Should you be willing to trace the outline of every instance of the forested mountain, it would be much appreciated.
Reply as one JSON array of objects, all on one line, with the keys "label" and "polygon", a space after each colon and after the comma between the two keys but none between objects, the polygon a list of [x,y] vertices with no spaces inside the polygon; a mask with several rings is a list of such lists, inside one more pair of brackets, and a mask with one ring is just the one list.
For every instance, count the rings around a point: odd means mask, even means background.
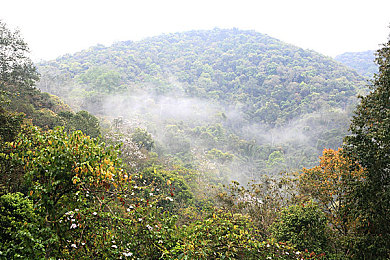
[{"label": "forested mountain", "polygon": [[[38,65],[42,76],[41,89],[60,94],[65,90],[64,85],[59,89],[54,83],[74,79],[77,86],[68,86],[68,91],[79,91],[108,93],[135,92],[141,88],[149,93],[196,97],[212,99],[231,106],[244,108],[247,115],[254,121],[270,124],[282,124],[299,115],[315,111],[325,102],[334,107],[345,107],[364,85],[361,77],[330,59],[312,51],[307,51],[253,31],[227,30],[215,29],[211,31],[195,31],[158,36],[137,42],[119,42],[110,47],[96,46],[73,55],[64,56],[49,62]],[[50,81],[51,77],[58,77],[54,82]]]},{"label": "forested mountain", "polygon": [[378,66],[374,63],[375,57],[375,51],[371,50],[367,50],[369,51],[359,52],[348,52],[335,56],[335,60],[340,62],[349,67],[355,70],[361,75],[371,79],[375,73],[379,72],[378,71]]},{"label": "forested mountain", "polygon": [[[35,85],[39,76],[28,55],[28,47],[18,33],[12,31],[0,20],[0,229],[0,259],[322,259],[390,259],[389,203],[389,136],[390,40],[378,53],[379,73],[372,82],[372,91],[358,104],[342,149],[324,149],[318,165],[311,168],[300,168],[294,173],[279,173],[309,165],[321,148],[339,145],[349,120],[348,106],[353,106],[355,94],[362,91],[361,78],[341,65],[312,52],[307,52],[257,33],[234,30],[215,30],[166,35],[135,43],[123,43],[110,47],[99,47],[41,65],[42,77],[40,86],[65,97],[76,108],[85,108],[98,115],[101,121],[86,111],[74,112],[57,97],[41,92]],[[251,61],[239,51],[246,44],[260,46],[265,40],[264,49],[273,49],[259,55],[279,62],[273,71],[266,71],[268,63],[253,63],[253,74],[238,65],[244,62],[250,67]],[[276,55],[291,48],[303,58],[295,59]],[[182,39],[186,45],[168,53],[161,49],[171,50],[178,42],[160,41],[172,38]],[[115,54],[119,45],[123,47],[122,53],[137,53],[130,61]],[[184,69],[179,67],[187,58],[178,55],[198,51]],[[233,57],[225,60],[226,67],[212,63],[227,53]],[[213,44],[231,46],[219,56]],[[120,61],[132,63],[137,70],[132,75]],[[236,181],[226,183],[230,180],[256,180],[243,186]],[[298,98],[286,105],[291,91]]]},{"label": "forested mountain", "polygon": [[120,42],[108,47],[99,45],[72,55],[66,55],[55,60],[38,64],[41,80],[38,86],[42,90],[62,97],[76,109],[83,109],[98,115],[106,116],[112,121],[116,118],[127,127],[139,127],[147,129],[156,141],[155,151],[160,154],[172,155],[194,169],[206,167],[209,172],[210,160],[220,165],[216,174],[235,179],[245,180],[286,170],[291,171],[301,167],[314,165],[323,148],[337,148],[346,132],[350,108],[354,106],[357,94],[364,92],[365,81],[357,73],[322,55],[287,44],[263,34],[251,31],[215,29],[208,31],[194,31],[157,36],[136,42]]}]

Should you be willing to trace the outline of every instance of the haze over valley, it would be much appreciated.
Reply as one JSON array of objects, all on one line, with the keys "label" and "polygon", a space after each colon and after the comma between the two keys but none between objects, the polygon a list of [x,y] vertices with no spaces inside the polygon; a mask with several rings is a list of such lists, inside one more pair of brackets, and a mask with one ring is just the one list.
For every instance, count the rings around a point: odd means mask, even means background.
[{"label": "haze over valley", "polygon": [[[195,157],[219,165],[216,175],[231,180],[246,181],[282,171],[295,171],[303,167],[313,167],[324,148],[338,148],[342,143],[342,138],[347,132],[351,112],[357,101],[356,96],[367,91],[365,79],[354,71],[318,53],[305,50],[253,31],[215,29],[208,31],[194,31],[157,36],[136,42],[120,42],[108,47],[98,45],[74,54],[60,57],[55,60],[37,64],[42,79],[37,86],[42,90],[61,97],[76,110],[86,110],[111,122],[120,117],[125,123],[119,127],[133,129],[139,127],[147,130],[156,142],[156,151],[161,156],[172,156],[197,171],[204,163]],[[230,156],[228,160],[220,160],[209,155],[215,149]]]},{"label": "haze over valley", "polygon": [[32,1],[4,1],[0,10],[0,226],[0,259],[282,259],[286,260],[333,259],[390,259],[390,61],[390,38],[383,40],[383,26],[389,24],[389,1],[283,1],[177,1],[77,1],[56,2],[44,0]]}]

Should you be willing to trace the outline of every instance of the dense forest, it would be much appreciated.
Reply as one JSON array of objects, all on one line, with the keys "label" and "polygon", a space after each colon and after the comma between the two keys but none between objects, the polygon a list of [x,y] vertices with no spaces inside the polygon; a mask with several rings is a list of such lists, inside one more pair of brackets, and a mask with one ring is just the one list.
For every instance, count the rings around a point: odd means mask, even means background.
[{"label": "dense forest", "polygon": [[349,52],[341,54],[335,57],[335,60],[340,62],[349,67],[355,70],[361,75],[371,79],[374,75],[374,74],[378,72],[378,67],[376,63],[374,63],[375,57],[375,51],[369,50],[370,51],[358,52]]},{"label": "dense forest", "polygon": [[140,127],[150,133],[155,143],[154,151],[160,156],[169,157],[193,169],[203,169],[219,178],[243,182],[283,171],[292,171],[315,165],[324,148],[336,148],[341,145],[343,137],[347,132],[349,118],[356,102],[356,96],[367,91],[365,80],[355,72],[325,56],[290,45],[265,35],[252,31],[215,29],[208,31],[193,31],[159,36],[136,42],[119,42],[109,47],[96,46],[72,55],[66,55],[55,60],[37,64],[42,79],[37,86],[42,90],[61,97],[76,110],[86,110],[95,115],[102,116],[109,122],[123,122],[115,125],[125,133]]},{"label": "dense forest", "polygon": [[4,22],[0,22],[0,220],[1,229],[0,259],[336,259],[388,259],[390,255],[389,211],[390,207],[389,177],[390,115],[390,41],[376,52],[378,72],[370,86],[366,86],[365,78],[337,62],[312,51],[307,51],[253,31],[227,30],[195,31],[158,36],[137,42],[120,42],[108,47],[99,45],[75,54],[34,65],[29,58],[27,45],[18,32],[10,30]]}]

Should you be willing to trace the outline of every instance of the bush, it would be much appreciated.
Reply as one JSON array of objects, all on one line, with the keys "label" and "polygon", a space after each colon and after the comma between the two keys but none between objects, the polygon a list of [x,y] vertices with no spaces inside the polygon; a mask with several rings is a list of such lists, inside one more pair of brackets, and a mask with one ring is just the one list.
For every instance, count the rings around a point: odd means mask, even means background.
[{"label": "bush", "polygon": [[0,225],[2,230],[1,234],[0,253],[0,259],[44,259],[45,253],[43,231],[40,225],[40,217],[34,210],[32,201],[25,197],[20,193],[9,193],[0,197]]},{"label": "bush", "polygon": [[274,240],[267,240],[265,241],[259,240],[260,236],[258,230],[254,229],[250,219],[246,216],[239,214],[233,214],[216,211],[215,213],[203,220],[195,222],[178,230],[178,240],[175,246],[169,252],[165,252],[164,259],[305,259],[306,253],[297,252],[295,249],[283,243],[278,243]]},{"label": "bush", "polygon": [[327,252],[329,248],[329,241],[326,218],[323,212],[319,210],[318,206],[312,203],[305,205],[294,205],[284,209],[280,214],[279,218],[275,221],[271,227],[272,236],[278,241],[282,241],[292,245],[292,246],[301,251],[306,251],[313,252],[317,254]]}]

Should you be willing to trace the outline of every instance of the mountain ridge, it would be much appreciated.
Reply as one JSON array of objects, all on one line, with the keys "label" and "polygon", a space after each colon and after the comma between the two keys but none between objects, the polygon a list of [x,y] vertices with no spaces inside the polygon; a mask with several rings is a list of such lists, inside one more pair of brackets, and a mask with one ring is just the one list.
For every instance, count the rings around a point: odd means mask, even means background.
[{"label": "mountain ridge", "polygon": [[355,70],[361,75],[370,79],[372,79],[375,73],[378,73],[378,67],[374,61],[376,57],[376,51],[372,50],[366,50],[368,51],[354,52],[346,52],[336,56],[335,60]]},{"label": "mountain ridge", "polygon": [[[297,102],[307,97],[306,92],[324,93],[334,95],[338,95],[331,88],[335,89],[339,92],[347,91],[349,96],[356,96],[357,92],[365,88],[364,80],[353,71],[336,63],[330,58],[313,51],[304,50],[271,37],[252,31],[243,31],[236,29],[215,29],[213,30],[192,31],[181,33],[175,33],[151,37],[137,42],[118,42],[108,47],[98,46],[76,53],[72,56],[64,56],[49,62],[37,64],[41,70],[47,67],[56,67],[56,63],[63,63],[59,70],[62,75],[67,74],[71,78],[78,77],[78,82],[82,85],[95,84],[93,89],[99,91],[99,83],[91,82],[90,76],[99,76],[106,73],[106,78],[101,80],[112,81],[100,86],[109,92],[114,92],[131,89],[136,84],[147,82],[164,87],[154,91],[166,92],[173,87],[168,80],[173,78],[184,85],[184,92],[190,96],[204,97],[208,98],[215,97],[219,100],[224,100],[227,96],[230,104],[239,101],[237,95],[241,94],[245,97],[240,100],[251,104],[246,107],[254,113],[261,107],[266,105],[266,97],[272,92],[269,88],[280,84],[285,90],[290,86],[290,91],[284,91],[288,98],[271,97],[271,101],[278,106],[290,107],[285,101],[296,99],[292,96],[298,93]],[[266,123],[275,123],[275,120],[259,119]],[[40,84],[40,89],[51,91]],[[341,84],[333,79],[345,80]],[[351,81],[355,86],[351,87],[347,86]],[[348,98],[342,97],[343,101],[348,102]],[[194,84],[197,88],[191,88],[190,84]],[[311,96],[306,101],[313,101]],[[326,91],[320,88],[327,87]]]},{"label": "mountain ridge", "polygon": [[[205,171],[219,171],[220,176],[230,175],[234,179],[239,179],[241,175],[252,177],[284,171],[291,171],[315,165],[324,147],[335,149],[340,146],[348,128],[348,122],[358,95],[367,92],[365,79],[356,72],[326,56],[285,43],[272,37],[255,32],[230,29],[216,29],[161,35],[135,42],[119,42],[108,47],[100,45],[52,61],[37,64],[42,76],[38,88],[61,97],[76,109],[86,110],[111,122],[127,122],[120,127],[133,129],[140,126],[151,133],[156,143],[155,151],[160,155],[169,155],[198,170],[216,163],[220,166]],[[230,160],[215,159],[221,156]]]}]

